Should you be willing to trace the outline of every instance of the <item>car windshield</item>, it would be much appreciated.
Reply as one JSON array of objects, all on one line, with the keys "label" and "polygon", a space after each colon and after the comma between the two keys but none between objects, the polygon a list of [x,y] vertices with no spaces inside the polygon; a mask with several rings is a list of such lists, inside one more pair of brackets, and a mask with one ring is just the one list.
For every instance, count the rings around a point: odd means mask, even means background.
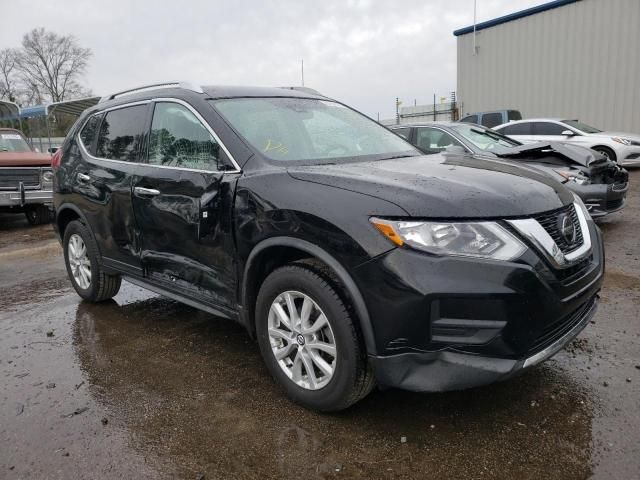
[{"label": "car windshield", "polygon": [[0,152],[29,152],[32,150],[28,144],[20,134],[13,132],[0,132]]},{"label": "car windshield", "polygon": [[370,157],[377,159],[387,159],[420,154],[412,145],[372,120],[336,102],[313,99],[277,97],[279,98],[241,98],[212,101],[213,105],[248,142],[252,147],[270,159],[280,161],[297,161],[320,163],[327,159]]},{"label": "car windshield", "polygon": [[576,120],[563,120],[562,123],[581,131],[585,133],[599,133],[603,131],[601,130],[583,123]]},{"label": "car windshield", "polygon": [[522,144],[491,130],[472,125],[461,124],[450,127],[454,130],[466,140],[482,150],[498,154],[507,153],[513,148]]}]

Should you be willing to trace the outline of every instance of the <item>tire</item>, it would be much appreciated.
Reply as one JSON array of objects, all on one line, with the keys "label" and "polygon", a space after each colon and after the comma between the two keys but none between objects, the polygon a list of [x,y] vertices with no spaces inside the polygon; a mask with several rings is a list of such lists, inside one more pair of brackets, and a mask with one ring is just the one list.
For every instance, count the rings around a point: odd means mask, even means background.
[{"label": "tire", "polygon": [[[327,412],[343,410],[366,396],[374,386],[373,373],[368,363],[365,350],[352,314],[340,295],[335,282],[321,270],[305,264],[291,264],[273,271],[264,281],[259,292],[256,305],[256,333],[262,356],[270,373],[292,401],[310,409]],[[289,303],[285,300],[289,291],[298,316],[303,318],[303,304],[309,299],[314,304],[308,315],[307,327],[288,328],[281,322],[274,304],[280,302],[285,314],[290,315]],[[328,352],[312,348],[320,342],[335,347],[334,357]],[[291,355],[281,360],[276,359],[274,348],[284,351],[290,345]],[[283,340],[270,334],[276,324],[279,331],[289,334],[289,340]],[[309,333],[315,326],[323,323],[317,321],[323,313],[329,327],[324,327],[313,333]],[[333,367],[331,376],[317,366],[322,364],[325,360],[324,368],[328,365]],[[309,364],[314,373],[311,377],[307,369]],[[299,366],[295,375],[296,361]],[[310,378],[314,378],[315,389]]]},{"label": "tire", "polygon": [[48,206],[44,205],[30,205],[25,207],[25,215],[30,225],[34,226],[43,224],[50,223],[52,219],[52,211]]},{"label": "tire", "polygon": [[602,146],[597,146],[592,148],[592,150],[593,150],[604,155],[611,160],[615,162],[617,162],[617,157],[614,151],[608,147]]},{"label": "tire", "polygon": [[[100,257],[95,239],[87,227],[81,221],[76,220],[69,223],[64,231],[63,246],[65,263],[68,275],[75,290],[84,300],[94,303],[110,299],[118,293],[121,285],[121,277],[105,273],[100,263]],[[89,280],[85,283],[86,278],[81,274],[78,280],[74,273],[78,271],[80,263],[89,269]],[[83,243],[86,258],[79,260],[73,252],[83,252],[77,247]],[[70,251],[70,243],[72,246]]]}]

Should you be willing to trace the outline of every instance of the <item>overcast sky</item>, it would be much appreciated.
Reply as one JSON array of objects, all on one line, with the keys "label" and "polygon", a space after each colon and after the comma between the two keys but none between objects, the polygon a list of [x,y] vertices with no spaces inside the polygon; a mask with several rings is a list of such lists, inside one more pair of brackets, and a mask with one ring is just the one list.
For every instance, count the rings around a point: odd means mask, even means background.
[{"label": "overcast sky", "polygon": [[[446,96],[456,88],[456,45],[452,30],[473,24],[473,0],[315,0],[277,0],[273,1],[213,0],[195,2],[154,0],[70,1],[66,0],[17,2],[13,0],[0,0],[0,48],[19,46],[23,33],[41,26],[61,34],[74,34],[82,46],[91,48],[94,54],[83,82],[98,95],[160,80],[190,80],[200,84],[299,85],[301,80],[300,60],[304,58],[305,84],[355,107],[372,117],[391,118],[395,113],[395,96],[407,104],[432,102],[433,95]],[[478,22],[540,4],[546,0],[478,0]]]}]

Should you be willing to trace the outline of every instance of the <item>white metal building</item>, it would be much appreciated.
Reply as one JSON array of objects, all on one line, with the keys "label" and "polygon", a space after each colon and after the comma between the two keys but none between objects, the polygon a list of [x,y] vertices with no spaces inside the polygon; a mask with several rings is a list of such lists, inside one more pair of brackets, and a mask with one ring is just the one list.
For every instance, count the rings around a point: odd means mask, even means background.
[{"label": "white metal building", "polygon": [[552,117],[575,118],[603,129],[640,133],[640,0],[557,0],[519,12],[482,23],[472,26],[455,31],[457,38],[457,92],[461,115],[478,111],[505,109],[521,110],[523,117]]}]

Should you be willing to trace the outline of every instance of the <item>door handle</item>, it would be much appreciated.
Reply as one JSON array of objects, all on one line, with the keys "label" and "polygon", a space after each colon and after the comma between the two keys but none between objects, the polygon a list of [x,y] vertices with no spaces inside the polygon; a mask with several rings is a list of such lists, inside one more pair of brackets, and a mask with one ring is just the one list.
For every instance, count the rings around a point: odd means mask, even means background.
[{"label": "door handle", "polygon": [[155,196],[160,195],[160,191],[156,189],[153,189],[141,187],[135,187],[134,189],[134,193],[138,196],[144,197]]},{"label": "door handle", "polygon": [[77,175],[76,176],[79,181],[83,183],[87,183],[91,181],[91,177],[90,176],[83,173],[77,173]]}]

